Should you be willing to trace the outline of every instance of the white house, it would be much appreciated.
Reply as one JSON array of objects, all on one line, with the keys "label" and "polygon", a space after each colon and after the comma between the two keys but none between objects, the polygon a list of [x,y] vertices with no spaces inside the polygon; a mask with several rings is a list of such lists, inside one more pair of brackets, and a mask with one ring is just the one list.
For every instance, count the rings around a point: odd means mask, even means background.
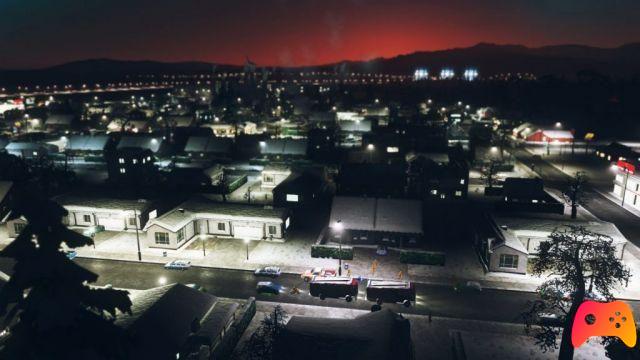
[{"label": "white house", "polygon": [[145,229],[147,233],[146,245],[149,247],[175,249],[181,247],[197,234],[221,237],[252,240],[283,240],[290,221],[287,211],[281,208],[261,207],[239,204],[213,202],[202,197],[194,197],[163,215],[149,221]]},{"label": "white house", "polygon": [[611,237],[618,258],[622,260],[627,240],[613,223],[602,221],[573,220],[557,214],[533,213],[523,213],[516,216],[499,213],[490,216],[490,222],[494,235],[487,239],[487,254],[483,254],[487,261],[490,271],[521,273],[526,274],[528,258],[536,256],[540,243],[549,239],[549,235],[556,230],[560,231],[567,229],[569,225],[582,226],[593,232]]},{"label": "white house", "polygon": [[[51,200],[55,201],[67,210],[68,214],[63,220],[66,225],[70,227],[86,228],[98,225],[104,226],[104,230],[113,231],[131,231],[137,229],[141,231],[151,215],[152,218],[157,211],[153,209],[152,202],[145,200],[133,200],[86,196],[80,195],[67,194],[55,197]],[[7,221],[7,231],[9,237],[16,237],[26,223],[26,219],[21,218]]]}]

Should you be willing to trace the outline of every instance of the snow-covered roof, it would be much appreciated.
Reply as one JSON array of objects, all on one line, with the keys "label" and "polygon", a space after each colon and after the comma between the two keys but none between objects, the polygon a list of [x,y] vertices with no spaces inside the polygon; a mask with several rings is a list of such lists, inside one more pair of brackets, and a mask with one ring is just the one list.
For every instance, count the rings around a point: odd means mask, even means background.
[{"label": "snow-covered roof", "polygon": [[237,302],[219,299],[212,295],[181,284],[173,284],[131,293],[132,309],[131,314],[119,314],[114,323],[124,329],[132,336],[134,345],[131,349],[130,358],[153,358],[157,359],[174,358],[175,354],[182,350],[191,332],[191,325],[195,318],[200,322],[201,328],[197,331],[197,335],[212,343],[228,325],[239,305]]},{"label": "snow-covered roof", "polygon": [[623,243],[628,242],[626,238],[619,230],[615,224],[609,222],[601,221],[572,220],[572,219],[560,216],[554,216],[554,214],[533,214],[529,213],[508,216],[501,213],[492,214],[495,223],[498,227],[505,226],[518,237],[548,237],[555,229],[560,230],[567,229],[567,225],[583,226],[587,229],[596,233],[609,236],[613,239],[614,243]]},{"label": "snow-covered roof", "polygon": [[307,139],[267,139],[264,143],[260,148],[262,154],[279,155],[305,155],[307,150]]},{"label": "snow-covered roof", "polygon": [[45,124],[48,125],[70,125],[74,117],[74,115],[68,114],[57,114],[55,115],[51,115],[46,119]]},{"label": "snow-covered roof", "polygon": [[336,196],[333,200],[331,212],[330,223],[333,224],[340,219],[344,229],[392,232],[403,233],[415,233],[419,234],[423,233],[422,218],[422,206],[421,201],[400,199],[383,199],[356,197],[348,197]]},{"label": "snow-covered roof", "polygon": [[69,137],[69,140],[66,148],[69,150],[99,151],[104,150],[105,146],[109,140],[109,136],[105,135],[97,135],[93,136],[81,135],[74,135]]},{"label": "snow-covered roof", "polygon": [[380,311],[364,314],[353,319],[335,318],[324,318],[301,316],[293,316],[286,325],[281,334],[281,338],[276,349],[276,357],[280,359],[298,359],[308,357],[310,348],[314,350],[312,358],[335,358],[335,354],[340,354],[340,358],[368,359],[372,360],[383,359],[390,359],[407,360],[412,358],[410,327],[408,320],[386,308]]},{"label": "snow-covered roof", "polygon": [[150,208],[152,204],[148,201],[143,199],[137,200],[100,197],[77,194],[65,194],[54,197],[53,200],[64,207],[70,209],[78,210],[83,209],[95,210],[126,211],[130,212],[134,210],[139,212],[143,212]]},{"label": "snow-covered roof", "polygon": [[372,129],[372,124],[370,120],[358,120],[356,121],[342,120],[337,123],[342,131],[353,132],[370,132]]},{"label": "snow-covered roof", "polygon": [[542,134],[547,137],[553,139],[573,139],[573,135],[570,131],[564,130],[542,130]]},{"label": "snow-covered roof", "polygon": [[283,223],[286,213],[286,209],[280,208],[268,208],[246,204],[226,203],[215,202],[199,196],[195,196],[163,215],[149,221],[145,228],[156,225],[175,232],[190,222],[196,219],[223,219],[228,220],[267,221],[277,223]]},{"label": "snow-covered roof", "polygon": [[162,137],[156,137],[148,135],[124,135],[120,141],[117,147],[118,149],[125,148],[139,148],[146,149],[150,150],[155,153],[159,150],[163,140]]}]

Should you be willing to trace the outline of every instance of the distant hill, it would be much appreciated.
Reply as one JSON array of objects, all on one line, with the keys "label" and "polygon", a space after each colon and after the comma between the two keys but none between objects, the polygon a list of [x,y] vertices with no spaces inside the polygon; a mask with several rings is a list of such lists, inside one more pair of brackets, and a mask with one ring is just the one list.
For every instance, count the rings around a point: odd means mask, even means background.
[{"label": "distant hill", "polygon": [[[367,61],[348,61],[332,64],[291,68],[277,68],[278,71],[298,71],[308,69],[332,71],[340,70],[351,72],[377,72],[395,74],[410,74],[418,67],[425,67],[436,73],[443,67],[452,67],[458,71],[468,67],[476,67],[483,76],[501,73],[532,73],[538,76],[553,75],[557,76],[574,77],[577,73],[586,71],[614,77],[640,77],[640,43],[629,44],[614,48],[602,48],[579,45],[561,45],[532,48],[519,45],[501,45],[481,43],[471,47],[432,51],[424,51],[388,58],[379,58]],[[207,74],[213,71],[213,64],[202,62],[187,62],[171,63],[152,61],[131,61],[100,59],[95,59],[68,63],[43,69],[31,70],[0,70],[0,84],[7,85],[13,84],[92,81],[123,81],[127,75],[136,79],[138,75],[179,74]],[[216,71],[237,71],[243,68],[239,65],[216,65]]]},{"label": "distant hill", "polygon": [[[593,71],[604,75],[618,77],[640,76],[640,43],[630,44],[615,48],[601,48],[578,45],[564,45],[530,48],[519,45],[500,45],[481,43],[471,47],[434,51],[419,52],[388,58],[380,58],[367,61],[344,62],[349,71],[362,72],[372,71],[385,73],[406,74],[412,73],[416,67],[426,67],[436,74],[442,67],[453,67],[457,72],[467,67],[476,67],[482,75],[490,75],[502,73],[532,73],[538,76],[550,75],[561,76],[573,76],[582,71]],[[341,64],[331,64],[319,68],[330,69],[337,68]]]}]

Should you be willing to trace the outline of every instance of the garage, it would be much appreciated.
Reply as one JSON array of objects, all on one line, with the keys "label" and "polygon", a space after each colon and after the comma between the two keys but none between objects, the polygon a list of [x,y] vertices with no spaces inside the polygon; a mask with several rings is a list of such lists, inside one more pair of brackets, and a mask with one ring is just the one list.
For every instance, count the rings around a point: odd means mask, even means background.
[{"label": "garage", "polygon": [[264,236],[263,224],[247,223],[235,223],[233,228],[234,232],[234,237],[244,239],[262,239]]},{"label": "garage", "polygon": [[124,230],[124,220],[121,214],[120,216],[114,214],[110,214],[96,214],[97,224],[105,227],[105,230],[120,231]]}]

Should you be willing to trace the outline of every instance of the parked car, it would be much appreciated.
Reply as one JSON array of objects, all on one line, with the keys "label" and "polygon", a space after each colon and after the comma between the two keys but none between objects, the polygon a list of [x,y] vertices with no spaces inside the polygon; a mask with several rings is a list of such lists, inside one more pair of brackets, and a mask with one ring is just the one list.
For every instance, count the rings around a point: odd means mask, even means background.
[{"label": "parked car", "polygon": [[482,287],[480,283],[476,281],[467,281],[465,282],[459,283],[454,286],[454,290],[459,291],[482,291]]},{"label": "parked car", "polygon": [[314,276],[328,277],[335,276],[336,276],[337,272],[335,269],[327,269],[320,267],[315,267],[304,272],[301,276],[302,279],[306,282],[308,282],[312,280]]},{"label": "parked car", "polygon": [[74,250],[67,250],[69,251],[65,251],[65,255],[66,255],[68,259],[72,260],[77,257],[77,252]]},{"label": "parked car", "polygon": [[257,283],[256,289],[258,293],[269,293],[274,294],[276,295],[280,293],[282,289],[282,285],[279,284],[271,281],[261,281]]},{"label": "parked car", "polygon": [[188,283],[190,284],[186,284],[186,286],[191,288],[197,290],[197,291],[206,292],[206,289],[200,285],[198,284],[192,283]]},{"label": "parked car", "polygon": [[280,276],[282,270],[278,267],[272,266],[268,266],[266,267],[259,268],[255,270],[254,275],[259,276],[263,276],[276,277]]},{"label": "parked car", "polygon": [[538,317],[540,324],[540,325],[553,326],[561,326],[562,322],[560,318],[557,314],[549,313],[538,313]]},{"label": "parked car", "polygon": [[387,246],[383,245],[380,245],[377,247],[376,254],[381,256],[385,256],[388,254],[388,250]]},{"label": "parked car", "polygon": [[174,260],[164,265],[164,268],[167,269],[186,270],[188,269],[192,266],[191,265],[190,261],[182,260]]}]

